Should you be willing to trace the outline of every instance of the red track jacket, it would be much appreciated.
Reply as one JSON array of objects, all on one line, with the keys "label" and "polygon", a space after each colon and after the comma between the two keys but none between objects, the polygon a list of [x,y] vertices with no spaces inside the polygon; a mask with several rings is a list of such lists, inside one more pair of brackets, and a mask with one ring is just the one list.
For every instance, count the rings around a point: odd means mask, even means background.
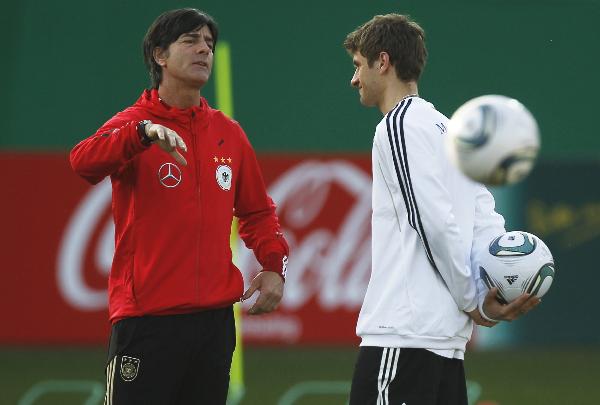
[{"label": "red track jacket", "polygon": [[[70,159],[73,170],[94,185],[107,176],[111,177],[113,193],[112,207],[115,225],[115,253],[109,280],[109,310],[111,322],[134,316],[184,313],[210,308],[224,307],[238,301],[243,293],[243,281],[240,271],[233,265],[230,247],[230,231],[233,214],[239,218],[239,232],[246,245],[252,249],[264,269],[285,275],[288,247],[281,233],[273,202],[267,194],[254,151],[239,124],[211,107],[202,99],[200,106],[183,110],[170,107],[161,101],[156,90],[146,90],[133,106],[117,114],[99,129],[96,134],[78,144],[71,152]],[[157,146],[142,145],[136,126],[144,118],[178,132],[188,146],[187,166],[178,165],[172,157]]]}]

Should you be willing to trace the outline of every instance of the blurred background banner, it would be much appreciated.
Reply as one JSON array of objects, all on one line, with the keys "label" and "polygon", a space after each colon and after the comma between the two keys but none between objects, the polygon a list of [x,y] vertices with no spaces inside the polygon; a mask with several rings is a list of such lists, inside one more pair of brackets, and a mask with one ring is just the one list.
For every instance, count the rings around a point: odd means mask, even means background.
[{"label": "blurred background banner", "polygon": [[[278,204],[278,214],[285,235],[290,245],[291,259],[288,269],[284,298],[278,312],[260,317],[246,317],[243,323],[245,339],[249,342],[265,343],[358,344],[354,331],[356,320],[370,275],[371,242],[370,233],[371,197],[370,155],[350,156],[285,156],[269,155],[260,159],[270,195]],[[238,252],[238,264],[245,274],[246,281],[260,268],[251,251],[242,248]],[[244,307],[249,308],[252,302],[245,302]]]},{"label": "blurred background banner", "polygon": [[5,212],[0,239],[2,247],[2,273],[3,283],[0,305],[5,323],[0,328],[0,343],[24,343],[104,343],[109,333],[107,306],[107,279],[114,249],[114,228],[110,211],[111,199],[110,182],[105,182],[93,188],[73,174],[66,153],[13,153],[1,152],[0,157],[0,170],[10,173],[3,182],[10,197],[1,199],[1,209]]},{"label": "blurred background banner", "polygon": [[[106,285],[114,251],[114,227],[111,214],[111,187],[108,178],[93,188],[73,174],[66,153],[0,152],[0,173],[5,173],[3,184],[11,197],[0,199],[0,210],[5,213],[0,241],[3,248],[4,288],[0,298],[0,308],[5,308],[6,327],[0,328],[0,343],[104,343],[108,334]],[[371,195],[370,156],[366,154],[313,154],[267,153],[258,156],[269,192],[278,205],[277,211],[293,255],[290,261],[285,295],[279,311],[262,317],[245,317],[243,324],[244,341],[251,344],[357,344],[354,327],[370,274],[370,231]],[[574,311],[563,303],[573,300],[586,307],[593,307],[595,282],[600,280],[594,260],[600,232],[600,193],[596,187],[582,187],[579,180],[600,171],[597,162],[541,162],[527,181],[513,189],[495,190],[499,211],[507,215],[509,229],[524,228],[545,240],[554,254],[558,269],[556,283],[544,301],[544,311],[533,311],[526,322],[481,334],[476,341],[483,347],[525,344],[598,344],[600,330],[591,311]],[[237,263],[247,282],[261,269],[251,252],[244,248],[240,240]],[[247,309],[252,303],[251,299],[242,305]]]},{"label": "blurred background banner", "polygon": [[557,161],[548,160],[540,162],[537,169],[527,181],[525,204],[521,207],[526,213],[526,228],[544,240],[552,250],[555,260],[557,271],[556,283],[548,296],[543,298],[544,311],[533,311],[527,322],[523,322],[518,331],[518,341],[538,345],[556,344],[571,345],[590,345],[600,343],[600,327],[596,311],[591,309],[597,307],[597,286],[600,281],[600,269],[598,265],[598,257],[600,245],[600,187],[597,186],[600,173],[600,161],[573,160]]},{"label": "blurred background banner", "polygon": [[[108,335],[107,281],[114,252],[114,227],[111,214],[111,185],[108,179],[92,187],[72,173],[66,153],[0,153],[0,170],[11,174],[5,184],[12,198],[1,199],[0,208],[7,213],[21,212],[26,215],[6,215],[0,244],[6,249],[3,260],[7,290],[0,297],[0,308],[10,308],[3,317],[9,326],[0,329],[0,343],[91,343],[104,344]],[[354,326],[370,273],[370,161],[368,155],[342,155],[314,157],[273,154],[259,157],[270,194],[278,204],[278,214],[294,255],[294,261],[290,263],[285,297],[280,310],[271,315],[246,318],[243,323],[243,337],[249,343],[290,344],[294,343],[355,344]],[[248,282],[260,269],[250,250],[239,249],[238,264]],[[251,300],[243,305],[249,309]]]}]

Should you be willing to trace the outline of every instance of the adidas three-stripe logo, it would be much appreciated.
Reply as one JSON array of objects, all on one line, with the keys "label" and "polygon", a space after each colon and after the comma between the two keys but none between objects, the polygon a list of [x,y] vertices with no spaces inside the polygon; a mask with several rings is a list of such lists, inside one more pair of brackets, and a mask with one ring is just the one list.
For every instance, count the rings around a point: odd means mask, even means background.
[{"label": "adidas three-stripe logo", "polygon": [[437,269],[429,244],[426,237],[419,212],[410,174],[404,130],[404,118],[407,111],[412,102],[410,98],[403,101],[386,115],[386,127],[395,170],[403,198],[407,211],[408,221],[410,225],[417,233],[423,244],[428,260],[436,271]]},{"label": "adidas three-stripe logo", "polygon": [[378,396],[376,405],[390,405],[389,398],[389,386],[394,379],[396,374],[399,356],[400,356],[400,348],[383,348],[383,351],[380,366],[378,377]]},{"label": "adidas three-stripe logo", "polygon": [[105,396],[104,405],[112,405],[113,395],[113,387],[115,371],[117,360],[117,356],[114,356],[107,366],[106,371],[107,383]]}]

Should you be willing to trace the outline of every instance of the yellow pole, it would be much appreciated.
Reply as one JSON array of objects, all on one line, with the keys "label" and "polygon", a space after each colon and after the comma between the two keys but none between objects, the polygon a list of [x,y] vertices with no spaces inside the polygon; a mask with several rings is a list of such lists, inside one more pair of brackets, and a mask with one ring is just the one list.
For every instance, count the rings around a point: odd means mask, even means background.
[{"label": "yellow pole", "polygon": [[[245,391],[244,381],[243,358],[242,324],[241,307],[241,303],[236,303],[234,306],[234,311],[236,330],[236,348],[233,355],[230,376],[230,382],[228,400],[228,405],[234,405],[239,403],[243,398]],[[235,217],[232,224],[231,242],[232,250],[232,254],[236,257],[236,250],[238,236],[237,229],[237,220]]]}]

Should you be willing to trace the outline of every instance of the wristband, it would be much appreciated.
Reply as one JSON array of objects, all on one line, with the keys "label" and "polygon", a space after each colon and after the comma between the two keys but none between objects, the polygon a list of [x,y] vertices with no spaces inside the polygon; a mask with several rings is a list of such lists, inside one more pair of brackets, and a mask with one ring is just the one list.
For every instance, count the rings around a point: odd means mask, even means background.
[{"label": "wristband", "polygon": [[486,320],[490,322],[495,322],[497,323],[501,321],[489,317],[486,315],[483,309],[483,302],[482,302],[478,304],[478,309],[480,313],[481,316]]}]

